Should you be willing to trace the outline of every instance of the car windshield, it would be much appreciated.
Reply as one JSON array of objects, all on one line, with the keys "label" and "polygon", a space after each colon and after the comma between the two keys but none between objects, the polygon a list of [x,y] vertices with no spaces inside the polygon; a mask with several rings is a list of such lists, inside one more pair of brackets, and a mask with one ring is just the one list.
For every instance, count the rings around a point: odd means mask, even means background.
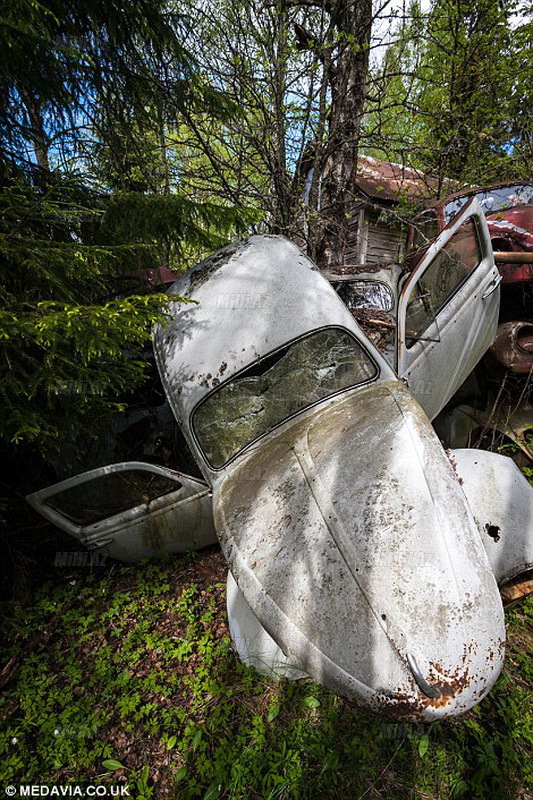
[{"label": "car windshield", "polygon": [[478,200],[485,214],[488,215],[504,209],[533,203],[533,184],[517,184],[510,186],[483,190],[473,195],[469,194],[456,198],[445,204],[444,209],[444,216],[446,225],[473,196]]},{"label": "car windshield", "polygon": [[341,329],[331,328],[314,332],[265,357],[218,388],[199,405],[193,414],[192,424],[195,434],[207,460],[215,468],[220,468],[246,446],[288,418],[326,398],[348,388],[366,383],[377,376],[378,368],[370,356],[349,333]]},{"label": "car windshield", "polygon": [[377,310],[387,312],[392,309],[394,302],[392,292],[389,286],[381,282],[365,280],[350,281],[340,282],[333,286],[345,304],[351,311],[359,309]]}]

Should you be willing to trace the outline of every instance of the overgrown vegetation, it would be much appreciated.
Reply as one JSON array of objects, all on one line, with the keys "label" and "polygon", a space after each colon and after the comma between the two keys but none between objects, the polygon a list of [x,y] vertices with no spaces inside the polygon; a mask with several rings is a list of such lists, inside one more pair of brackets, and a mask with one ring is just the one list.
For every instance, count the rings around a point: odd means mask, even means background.
[{"label": "overgrown vegetation", "polygon": [[183,45],[185,21],[159,0],[128,0],[120,5],[103,2],[31,2],[7,2],[0,13],[0,30],[4,44],[0,58],[0,196],[1,406],[0,438],[8,447],[33,441],[41,451],[60,450],[65,438],[87,435],[97,420],[110,416],[145,379],[147,362],[141,351],[150,341],[150,326],[163,319],[169,298],[153,291],[203,253],[218,248],[248,223],[248,217],[227,205],[196,201],[169,179],[169,168],[153,140],[162,125],[183,109],[194,110],[198,104],[216,119],[229,112],[222,95],[201,81],[195,61]]},{"label": "overgrown vegetation", "polygon": [[[147,271],[180,271],[227,242],[259,228],[298,239],[321,266],[343,262],[354,201],[353,191],[358,149],[424,170],[443,187],[446,176],[462,183],[531,176],[530,79],[532,30],[522,0],[510,0],[499,7],[489,0],[434,0],[426,11],[416,1],[403,11],[385,2],[374,14],[370,0],[353,4],[319,1],[272,4],[258,0],[206,3],[189,0],[128,0],[120,5],[86,0],[9,1],[1,11],[0,96],[0,256],[2,317],[0,401],[4,409],[0,434],[7,443],[34,442],[40,449],[53,447],[71,428],[84,437],[97,419],[112,412],[128,390],[136,389],[145,373],[138,350],[164,306],[162,298],[140,299],[126,278],[142,283]],[[121,306],[105,304],[118,292],[135,298]],[[80,335],[79,321],[87,322],[88,342]]]},{"label": "overgrown vegetation", "polygon": [[[492,694],[465,716],[427,726],[389,721],[369,714],[306,679],[297,683],[269,681],[239,662],[231,647],[225,613],[225,567],[220,553],[210,552],[194,556],[173,557],[162,563],[71,571],[40,589],[32,608],[9,618],[9,635],[2,648],[2,661],[11,660],[12,675],[1,696],[0,782],[4,785],[35,783],[54,785],[96,783],[112,786],[126,783],[135,800],[170,797],[191,800],[275,798],[358,800],[363,797],[402,800],[409,798],[487,800],[530,797],[533,790],[533,722],[530,685],[533,674],[532,600],[507,612],[508,640],[506,668]],[[37,646],[29,644],[37,631],[44,636]]]}]

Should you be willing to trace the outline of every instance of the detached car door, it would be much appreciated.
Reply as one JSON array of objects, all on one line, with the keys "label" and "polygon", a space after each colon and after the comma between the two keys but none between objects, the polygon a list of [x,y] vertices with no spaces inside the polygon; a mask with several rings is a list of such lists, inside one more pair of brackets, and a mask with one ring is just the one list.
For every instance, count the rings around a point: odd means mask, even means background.
[{"label": "detached car door", "polygon": [[398,372],[431,420],[439,413],[466,378],[491,344],[496,333],[499,309],[499,285],[501,278],[494,262],[486,220],[477,201],[473,200],[438,237],[412,271],[401,292],[398,310]]},{"label": "detached car door", "polygon": [[160,466],[141,462],[123,462],[96,469],[68,479],[29,495],[26,500],[43,516],[92,550],[96,549],[116,559],[127,562],[136,562],[143,558],[159,557],[166,554],[198,549],[216,541],[213,523],[211,494],[208,486],[202,481]]}]

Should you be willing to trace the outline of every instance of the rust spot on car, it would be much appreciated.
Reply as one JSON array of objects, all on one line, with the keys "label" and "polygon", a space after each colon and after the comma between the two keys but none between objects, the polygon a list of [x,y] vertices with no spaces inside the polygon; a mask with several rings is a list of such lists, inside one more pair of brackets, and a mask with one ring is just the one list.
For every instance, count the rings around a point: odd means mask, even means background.
[{"label": "rust spot on car", "polygon": [[456,475],[458,479],[459,485],[463,485],[464,481],[462,477],[458,474],[458,467],[456,458],[451,449],[445,447],[445,452]]},{"label": "rust spot on car", "polygon": [[[469,658],[475,649],[475,643],[471,642],[465,649],[459,664],[455,670],[447,675],[443,674],[444,670],[441,664],[437,662],[430,662],[427,679],[433,689],[438,690],[439,696],[431,698],[425,696],[422,692],[415,696],[402,691],[392,694],[382,694],[380,701],[385,707],[378,707],[380,712],[391,718],[400,719],[423,720],[428,710],[433,709],[437,710],[446,708],[453,700],[461,695],[478,682],[479,676],[472,672],[469,663]],[[487,651],[487,661],[491,663],[500,661],[505,644],[499,639],[494,648]],[[474,692],[468,700],[468,707],[481,700],[485,692],[485,687],[481,685],[477,692]]]},{"label": "rust spot on car", "polygon": [[212,375],[213,374],[209,373],[202,377],[198,376],[198,379],[199,385],[205,388],[209,388],[210,384],[208,383],[212,380]]},{"label": "rust spot on car", "polygon": [[530,322],[517,321],[501,324],[498,328],[497,337],[489,350],[501,365],[517,374],[526,374],[530,372],[533,366],[533,326]]}]

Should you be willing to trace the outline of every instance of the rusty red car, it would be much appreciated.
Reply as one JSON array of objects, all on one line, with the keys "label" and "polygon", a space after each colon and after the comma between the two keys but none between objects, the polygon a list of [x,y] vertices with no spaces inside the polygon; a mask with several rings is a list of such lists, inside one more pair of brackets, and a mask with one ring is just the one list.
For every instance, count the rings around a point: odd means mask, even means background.
[{"label": "rusty red car", "polygon": [[483,188],[477,187],[451,195],[418,213],[411,221],[408,236],[407,248],[409,252],[427,246],[456,215],[472,197],[476,197],[486,217],[492,246],[504,283],[527,281],[533,280],[533,183],[521,183],[514,182],[491,185]]}]

